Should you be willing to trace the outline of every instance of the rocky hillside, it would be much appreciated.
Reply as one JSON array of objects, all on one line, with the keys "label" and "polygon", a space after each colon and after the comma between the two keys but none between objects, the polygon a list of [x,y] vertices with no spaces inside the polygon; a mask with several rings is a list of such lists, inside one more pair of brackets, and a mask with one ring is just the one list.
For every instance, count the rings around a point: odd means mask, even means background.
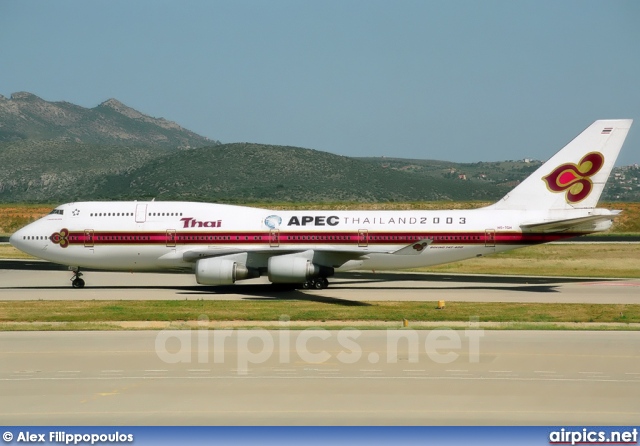
[{"label": "rocky hillside", "polygon": [[502,196],[507,189],[492,184],[474,183],[442,178],[433,178],[384,168],[361,160],[308,149],[243,143],[220,145],[180,151],[147,147],[122,147],[46,141],[39,144],[19,142],[0,144],[0,158],[8,162],[0,167],[0,202],[62,202],[97,199],[137,199],[192,200],[230,202],[270,201],[293,202],[331,202],[342,201],[375,202],[430,200],[493,200]]},{"label": "rocky hillside", "polygon": [[164,148],[88,144],[58,140],[19,140],[7,143],[0,143],[0,202],[45,202],[72,201],[80,197],[109,198],[109,192],[102,188],[105,176],[122,176],[153,159],[177,151]]},{"label": "rocky hillside", "polygon": [[162,118],[154,118],[143,114],[114,99],[110,99],[91,109],[65,102],[48,102],[28,92],[13,93],[9,99],[0,94],[0,142],[49,140],[88,144],[96,144],[155,147],[175,149],[184,149],[214,145],[219,143],[185,129],[175,123]]},{"label": "rocky hillside", "polygon": [[358,159],[302,148],[243,143],[235,143],[175,153],[154,159],[124,175],[112,176],[104,187],[120,197],[218,201],[226,202],[243,201],[327,202],[346,201],[367,202],[386,201],[497,199],[505,193],[506,189],[490,184],[471,184],[450,179],[432,178],[390,170]]}]

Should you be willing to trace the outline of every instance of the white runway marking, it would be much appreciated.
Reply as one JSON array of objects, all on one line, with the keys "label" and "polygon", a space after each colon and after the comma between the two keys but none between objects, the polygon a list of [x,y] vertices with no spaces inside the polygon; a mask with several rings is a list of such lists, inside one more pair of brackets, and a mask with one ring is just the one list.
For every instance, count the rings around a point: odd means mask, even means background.
[{"label": "white runway marking", "polygon": [[13,378],[0,378],[0,382],[23,381],[67,381],[74,380],[91,381],[122,380],[180,380],[184,379],[195,380],[272,380],[284,380],[288,379],[301,380],[418,380],[431,381],[435,380],[450,381],[508,381],[531,382],[583,382],[587,383],[600,382],[631,383],[637,383],[636,379],[612,378],[607,377],[581,378],[533,377],[501,377],[473,376],[469,373],[469,376],[403,376],[399,375],[389,376],[325,376],[321,375],[307,376],[245,375],[201,376],[161,376],[157,375],[153,376],[146,375],[136,376],[112,376],[106,377],[102,376],[88,377],[35,377]]}]

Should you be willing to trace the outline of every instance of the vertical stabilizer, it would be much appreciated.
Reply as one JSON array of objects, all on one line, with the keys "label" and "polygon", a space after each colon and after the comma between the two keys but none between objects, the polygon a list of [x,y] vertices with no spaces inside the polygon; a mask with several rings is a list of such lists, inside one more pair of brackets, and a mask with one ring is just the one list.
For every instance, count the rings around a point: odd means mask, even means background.
[{"label": "vertical stabilizer", "polygon": [[499,201],[488,208],[495,209],[555,209],[559,210],[574,209],[588,209],[596,206],[632,123],[631,119],[597,120],[520,184]]}]

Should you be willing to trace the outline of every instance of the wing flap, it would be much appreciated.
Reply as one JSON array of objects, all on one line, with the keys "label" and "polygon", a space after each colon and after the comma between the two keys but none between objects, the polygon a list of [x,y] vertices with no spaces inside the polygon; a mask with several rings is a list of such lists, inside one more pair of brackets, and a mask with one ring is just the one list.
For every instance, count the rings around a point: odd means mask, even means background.
[{"label": "wing flap", "polygon": [[419,255],[424,253],[428,250],[425,249],[434,241],[431,239],[422,239],[393,252],[390,254],[397,255]]}]

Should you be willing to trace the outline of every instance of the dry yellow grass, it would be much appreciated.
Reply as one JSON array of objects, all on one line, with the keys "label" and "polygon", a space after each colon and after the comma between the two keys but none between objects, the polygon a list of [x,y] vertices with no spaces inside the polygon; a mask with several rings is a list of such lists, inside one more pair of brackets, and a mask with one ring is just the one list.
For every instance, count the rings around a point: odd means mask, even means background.
[{"label": "dry yellow grass", "polygon": [[634,244],[612,243],[582,244],[554,244],[535,246],[486,257],[473,259],[434,267],[417,269],[418,271],[481,274],[501,274],[553,276],[598,277],[621,277],[636,278],[640,277],[640,244]]},{"label": "dry yellow grass", "polygon": [[0,244],[0,259],[34,259],[34,257],[20,251],[8,244]]},{"label": "dry yellow grass", "polygon": [[49,213],[55,206],[43,204],[35,204],[31,205],[23,204],[0,204],[0,234],[11,234],[26,225],[36,220]]}]

